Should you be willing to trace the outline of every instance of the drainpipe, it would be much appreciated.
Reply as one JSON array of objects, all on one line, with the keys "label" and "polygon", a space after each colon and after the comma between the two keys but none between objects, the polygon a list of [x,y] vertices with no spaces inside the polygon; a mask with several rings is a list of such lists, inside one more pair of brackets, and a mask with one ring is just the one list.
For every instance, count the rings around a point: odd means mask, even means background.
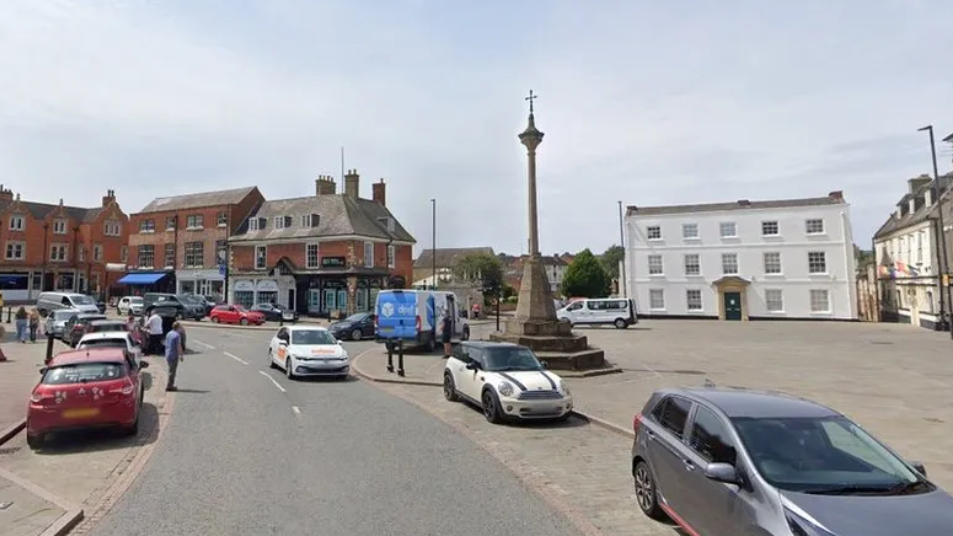
[{"label": "drainpipe", "polygon": [[74,279],[73,284],[75,291],[80,292],[83,290],[81,289],[77,289],[78,277],[80,270],[79,264],[78,237],[79,227],[74,227],[73,230],[73,255],[72,255],[74,259],[73,263],[75,267],[74,272]]},{"label": "drainpipe", "polygon": [[172,265],[173,271],[173,276],[175,279],[175,293],[178,294],[180,286],[177,276],[178,258],[178,236],[180,224],[178,212],[173,216],[174,220],[174,232],[173,255],[173,261]]},{"label": "drainpipe", "polygon": [[[931,216],[927,218],[933,223],[933,232],[935,241],[934,258],[938,261],[932,268],[936,274],[937,282],[937,290],[939,301],[939,312],[936,330],[942,330],[946,319],[945,310],[945,299],[943,285],[943,270],[938,268],[942,266],[940,258],[942,250],[941,246],[942,234],[939,219]],[[938,205],[938,210],[942,210],[942,207]]]},{"label": "drainpipe", "polygon": [[227,214],[227,219],[225,243],[225,256],[224,260],[225,266],[224,275],[223,294],[222,299],[225,301],[230,303],[229,296],[229,277],[231,256],[230,247],[230,236],[233,223],[232,220],[232,205],[228,205]]},{"label": "drainpipe", "polygon": [[48,250],[49,246],[49,239],[48,234],[49,224],[44,222],[43,226],[44,234],[43,259],[41,277],[41,285],[40,292],[46,291],[45,277],[47,270],[47,264],[50,253]]}]

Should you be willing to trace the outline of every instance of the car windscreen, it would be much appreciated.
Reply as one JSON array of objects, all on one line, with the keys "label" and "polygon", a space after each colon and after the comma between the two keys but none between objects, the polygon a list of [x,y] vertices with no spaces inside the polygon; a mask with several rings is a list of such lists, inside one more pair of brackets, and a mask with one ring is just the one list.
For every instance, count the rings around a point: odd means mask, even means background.
[{"label": "car windscreen", "polygon": [[523,347],[488,347],[483,349],[483,353],[485,361],[485,369],[488,371],[531,371],[542,370],[542,366],[530,349]]},{"label": "car windscreen", "polygon": [[367,313],[358,313],[360,314],[355,314],[348,317],[344,319],[345,322],[354,323],[359,323],[363,321],[368,317]]},{"label": "car windscreen", "polygon": [[322,330],[293,330],[291,338],[291,344],[296,345],[331,345],[337,343],[336,339],[329,332]]},{"label": "car windscreen", "polygon": [[46,370],[41,380],[41,384],[48,385],[59,385],[112,380],[122,378],[124,374],[124,368],[122,364],[114,362],[90,362],[84,363],[56,366],[51,367]]},{"label": "car windscreen", "polygon": [[134,297],[129,299],[129,303],[132,304],[143,304],[144,302],[143,298],[139,297]]},{"label": "car windscreen", "polygon": [[96,303],[93,299],[88,296],[84,295],[77,295],[71,297],[72,302],[77,305],[96,305]]},{"label": "car windscreen", "polygon": [[815,494],[850,494],[853,490],[860,494],[880,491],[886,493],[918,482],[922,479],[902,461],[853,422],[843,417],[819,418],[734,418],[732,421],[756,468],[765,480],[779,489]]}]

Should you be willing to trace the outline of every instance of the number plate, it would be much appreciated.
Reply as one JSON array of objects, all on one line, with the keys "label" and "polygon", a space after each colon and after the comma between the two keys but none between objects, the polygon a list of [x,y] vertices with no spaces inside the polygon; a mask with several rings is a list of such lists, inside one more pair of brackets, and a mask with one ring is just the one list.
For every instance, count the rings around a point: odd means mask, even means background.
[{"label": "number plate", "polygon": [[82,409],[76,409],[66,410],[62,413],[63,418],[72,419],[93,417],[99,414],[99,408],[84,408]]}]

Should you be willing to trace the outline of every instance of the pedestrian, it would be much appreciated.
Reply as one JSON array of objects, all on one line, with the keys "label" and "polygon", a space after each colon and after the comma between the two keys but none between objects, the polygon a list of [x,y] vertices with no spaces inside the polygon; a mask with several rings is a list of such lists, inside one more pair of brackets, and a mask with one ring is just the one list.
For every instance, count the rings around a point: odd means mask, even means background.
[{"label": "pedestrian", "polygon": [[179,322],[175,322],[169,332],[165,337],[165,356],[168,366],[168,379],[166,391],[176,391],[176,374],[179,363],[184,360],[184,353],[181,342],[182,338],[180,331],[182,327]]},{"label": "pedestrian", "polygon": [[442,339],[444,350],[444,358],[449,358],[452,353],[452,343],[451,345],[453,325],[449,310],[444,316],[442,323]]},{"label": "pedestrian", "polygon": [[134,315],[130,313],[127,319],[127,330],[134,341],[142,348],[143,342],[142,332],[139,323]]},{"label": "pedestrian", "polygon": [[146,351],[146,355],[160,355],[160,346],[163,335],[163,321],[161,316],[153,309],[146,323],[146,327],[148,331],[148,339]]},{"label": "pedestrian", "polygon": [[25,343],[27,338],[28,314],[26,310],[23,306],[20,306],[15,314],[16,337],[19,342]]},{"label": "pedestrian", "polygon": [[38,311],[35,307],[30,310],[28,321],[29,333],[31,343],[36,343],[37,339],[38,330],[40,329],[40,322],[41,318]]}]

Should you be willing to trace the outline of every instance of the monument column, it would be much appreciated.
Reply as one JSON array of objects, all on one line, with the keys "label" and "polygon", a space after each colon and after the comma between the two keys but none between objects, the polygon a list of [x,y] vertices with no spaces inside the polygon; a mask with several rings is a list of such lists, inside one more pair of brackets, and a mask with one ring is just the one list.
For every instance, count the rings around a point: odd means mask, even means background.
[{"label": "monument column", "polygon": [[529,249],[528,253],[531,257],[540,255],[539,242],[537,196],[536,165],[536,150],[543,140],[544,134],[536,128],[535,123],[533,102],[537,97],[531,90],[529,95],[526,99],[530,104],[530,111],[527,128],[519,136],[521,143],[527,148],[528,164],[528,192],[529,222]]}]

